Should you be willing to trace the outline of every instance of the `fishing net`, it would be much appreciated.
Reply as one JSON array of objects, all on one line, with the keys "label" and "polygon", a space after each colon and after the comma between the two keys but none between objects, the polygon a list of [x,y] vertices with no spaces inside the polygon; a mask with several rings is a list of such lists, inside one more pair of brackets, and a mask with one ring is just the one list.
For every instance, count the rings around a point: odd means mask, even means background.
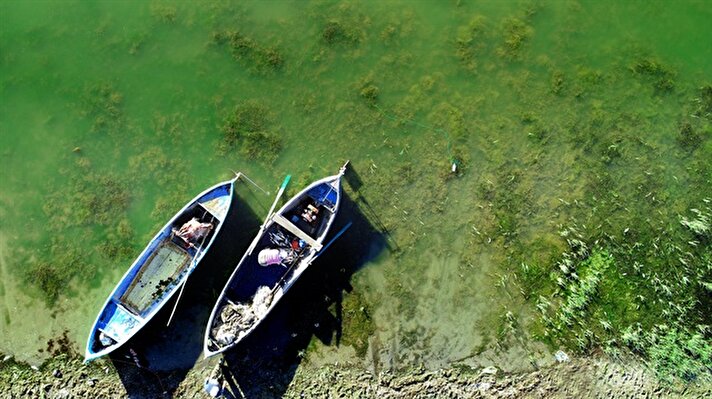
[{"label": "fishing net", "polygon": [[212,333],[215,342],[221,346],[229,345],[244,336],[249,329],[251,327],[266,315],[270,307],[272,296],[270,287],[266,286],[262,286],[256,292],[251,303],[240,303],[236,304],[228,302],[221,309]]}]

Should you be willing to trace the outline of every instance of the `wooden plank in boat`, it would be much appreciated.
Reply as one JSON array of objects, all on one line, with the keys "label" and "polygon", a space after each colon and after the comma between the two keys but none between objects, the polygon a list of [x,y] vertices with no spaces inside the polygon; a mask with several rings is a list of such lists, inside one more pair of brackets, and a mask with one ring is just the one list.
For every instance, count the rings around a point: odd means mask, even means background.
[{"label": "wooden plank in boat", "polygon": [[275,214],[273,217],[274,222],[283,227],[291,233],[298,237],[300,239],[304,241],[313,248],[320,252],[322,244],[317,241],[296,226],[290,221],[285,218],[279,214]]},{"label": "wooden plank in boat", "polygon": [[146,261],[131,285],[121,297],[121,303],[141,316],[156,300],[160,298],[170,284],[174,283],[179,274],[187,267],[191,259],[190,255],[183,249],[169,240],[162,243]]}]

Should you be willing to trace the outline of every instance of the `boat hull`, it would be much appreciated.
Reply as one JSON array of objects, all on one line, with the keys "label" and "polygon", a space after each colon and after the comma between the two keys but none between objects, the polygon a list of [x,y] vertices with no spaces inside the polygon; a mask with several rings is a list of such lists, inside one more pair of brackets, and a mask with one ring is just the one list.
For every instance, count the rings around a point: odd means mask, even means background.
[{"label": "boat hull", "polygon": [[[108,354],[122,346],[157,314],[160,309],[172,298],[209,250],[223,225],[234,196],[234,183],[236,179],[220,183],[204,191],[189,202],[157,233],[129,268],[106,300],[93,325],[88,339],[85,354],[85,362]],[[189,246],[173,235],[173,231],[192,218],[211,223],[214,227],[198,245]]]},{"label": "boat hull", "polygon": [[[323,242],[335,219],[340,205],[343,170],[338,174],[316,181],[289,200],[280,210],[270,215],[231,275],[213,309],[206,328],[204,344],[204,354],[206,358],[223,352],[234,347],[253,332],[290,288],[306,270],[321,250]],[[274,235],[284,235],[289,246],[294,245],[293,251],[299,256],[293,261],[285,264],[264,266],[259,263],[259,252],[265,249],[274,251],[275,241]],[[303,204],[315,204],[324,216],[310,224],[301,218]],[[225,328],[236,309],[238,313],[238,324],[244,320],[246,323],[238,328]],[[245,310],[248,305],[253,310]]]}]

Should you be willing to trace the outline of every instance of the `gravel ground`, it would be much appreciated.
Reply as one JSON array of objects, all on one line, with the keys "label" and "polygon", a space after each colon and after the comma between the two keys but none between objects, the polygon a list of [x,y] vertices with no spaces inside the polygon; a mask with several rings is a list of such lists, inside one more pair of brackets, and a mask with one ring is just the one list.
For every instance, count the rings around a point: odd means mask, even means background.
[{"label": "gravel ground", "polygon": [[[517,374],[505,374],[492,367],[478,370],[463,368],[452,368],[433,371],[414,369],[397,373],[387,372],[375,375],[351,367],[328,366],[323,368],[259,365],[255,367],[241,367],[249,363],[231,365],[225,383],[227,394],[239,398],[379,398],[569,398],[576,397],[599,398],[703,398],[712,397],[712,389],[709,385],[661,386],[643,367],[619,364],[600,359],[577,359],[532,372]],[[203,381],[216,368],[217,360],[199,363],[191,370],[158,373],[139,368],[129,362],[105,360],[86,365],[76,358],[60,355],[49,360],[39,368],[17,363],[7,356],[0,364],[0,388],[4,398],[207,398],[203,391]]]}]

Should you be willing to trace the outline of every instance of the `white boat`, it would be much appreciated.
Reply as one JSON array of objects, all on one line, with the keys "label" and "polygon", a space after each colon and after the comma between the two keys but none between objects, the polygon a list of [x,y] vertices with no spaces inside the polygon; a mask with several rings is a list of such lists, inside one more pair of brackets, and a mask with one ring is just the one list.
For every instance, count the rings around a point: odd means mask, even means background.
[{"label": "white boat", "polygon": [[[324,178],[313,183],[292,198],[276,212],[269,213],[259,232],[236,267],[222,291],[212,311],[206,329],[204,344],[204,353],[206,358],[228,350],[252,333],[290,288],[325,248],[324,241],[336,217],[341,199],[341,180],[346,170],[347,162],[336,175]],[[287,178],[279,194],[288,182]]]},{"label": "white boat", "polygon": [[[234,184],[240,173],[234,179],[220,183],[206,190],[185,205],[154,237],[130,267],[106,300],[93,325],[86,345],[85,362],[98,358],[115,350],[125,343],[153,318],[158,312],[182,286],[209,250],[222,227],[233,200]],[[178,234],[182,226],[191,225],[202,226],[202,235],[193,242]]]}]

